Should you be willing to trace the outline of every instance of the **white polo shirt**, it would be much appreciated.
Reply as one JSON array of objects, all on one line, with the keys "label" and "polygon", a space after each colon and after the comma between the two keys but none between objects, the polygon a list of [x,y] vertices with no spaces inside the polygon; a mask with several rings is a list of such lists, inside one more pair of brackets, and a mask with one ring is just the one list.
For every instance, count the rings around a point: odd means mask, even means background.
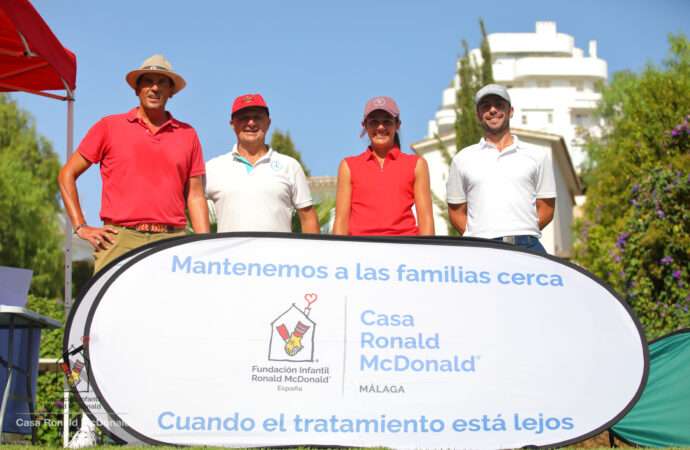
[{"label": "white polo shirt", "polygon": [[556,198],[556,187],[550,152],[521,142],[513,135],[513,144],[501,151],[482,138],[478,144],[467,147],[454,156],[450,168],[447,184],[447,203],[452,204],[467,203],[467,226],[464,236],[488,238],[522,235],[541,236],[536,209],[536,199]]},{"label": "white polo shirt", "polygon": [[312,200],[306,177],[300,164],[293,158],[279,153],[271,149],[252,166],[248,161],[239,154],[235,145],[230,153],[212,159],[206,163],[206,195],[214,204],[219,232],[240,231],[257,231],[290,232],[293,210],[312,206]]}]

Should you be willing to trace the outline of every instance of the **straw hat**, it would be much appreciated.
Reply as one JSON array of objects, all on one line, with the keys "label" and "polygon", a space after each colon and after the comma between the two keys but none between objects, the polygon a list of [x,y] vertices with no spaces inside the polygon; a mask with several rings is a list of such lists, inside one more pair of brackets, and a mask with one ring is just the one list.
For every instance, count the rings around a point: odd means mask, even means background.
[{"label": "straw hat", "polygon": [[140,67],[140,68],[129,72],[126,76],[127,83],[134,89],[136,89],[138,78],[144,74],[149,73],[154,73],[164,75],[173,80],[174,84],[173,94],[175,94],[183,89],[186,85],[185,80],[178,74],[173,71],[170,63],[163,55],[157,54],[146,59]]}]

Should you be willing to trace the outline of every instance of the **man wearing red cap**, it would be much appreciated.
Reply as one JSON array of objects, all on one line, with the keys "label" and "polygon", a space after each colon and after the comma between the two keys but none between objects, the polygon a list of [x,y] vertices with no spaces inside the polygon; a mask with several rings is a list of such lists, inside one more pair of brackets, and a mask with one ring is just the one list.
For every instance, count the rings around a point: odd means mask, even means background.
[{"label": "man wearing red cap", "polygon": [[237,137],[237,143],[230,152],[210,160],[207,164],[206,183],[206,194],[215,206],[219,232],[248,231],[290,232],[293,211],[297,211],[303,233],[319,233],[319,225],[305,174],[299,163],[293,158],[279,153],[265,144],[266,135],[271,123],[268,106],[260,94],[247,94],[237,97],[233,103],[230,123]]},{"label": "man wearing red cap", "polygon": [[[203,190],[202,177],[205,171],[201,146],[196,133],[191,126],[175,119],[165,108],[167,101],[185,87],[185,80],[172,70],[170,63],[161,55],[154,55],[146,60],[139,69],[129,72],[125,79],[139,97],[139,106],[126,113],[104,117],[89,130],[76,151],[61,169],[58,179],[64,205],[76,235],[93,246],[96,272],[121,255],[144,244],[186,234],[185,207],[189,210],[192,228],[197,233],[209,232],[208,210]],[[103,184],[100,216],[104,226],[91,226],[86,223],[79,201],[76,179],[93,164],[99,164]],[[96,445],[95,425],[83,414],[81,428],[69,443],[70,449]]]}]

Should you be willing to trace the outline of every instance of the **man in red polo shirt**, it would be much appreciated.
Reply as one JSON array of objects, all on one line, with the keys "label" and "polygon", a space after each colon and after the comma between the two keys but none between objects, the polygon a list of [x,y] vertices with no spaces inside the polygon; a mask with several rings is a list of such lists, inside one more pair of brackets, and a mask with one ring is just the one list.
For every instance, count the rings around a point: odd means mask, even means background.
[{"label": "man in red polo shirt", "polygon": [[[202,182],[205,169],[201,146],[195,131],[191,126],[175,119],[165,108],[168,99],[183,89],[186,84],[183,78],[172,70],[170,63],[162,55],[154,55],[146,60],[140,68],[127,74],[126,79],[139,98],[139,106],[126,113],[104,117],[91,128],[75,152],[61,169],[58,179],[64,205],[76,235],[93,245],[96,272],[120,255],[145,244],[185,234],[186,223],[185,208],[188,208],[193,230],[197,233],[209,232],[208,212]],[[93,164],[99,164],[103,184],[100,217],[105,224],[101,227],[87,225],[79,202],[76,179]],[[95,425],[83,413],[81,428],[70,442],[69,448],[81,448],[96,445]]]},{"label": "man in red polo shirt", "polygon": [[[90,243],[94,248],[95,272],[127,251],[147,243],[185,234],[186,221],[185,206],[189,211],[192,228],[197,233],[209,232],[208,212],[202,182],[205,169],[201,146],[195,130],[189,125],[175,119],[165,108],[168,99],[183,89],[186,84],[183,78],[172,70],[170,63],[161,55],[154,55],[146,60],[140,68],[127,74],[126,79],[139,98],[139,106],[126,113],[104,117],[89,130],[76,151],[62,168],[58,180],[64,205],[76,235]],[[93,164],[99,164],[103,184],[100,216],[104,223],[103,227],[91,226],[86,223],[79,202],[76,179]]]}]

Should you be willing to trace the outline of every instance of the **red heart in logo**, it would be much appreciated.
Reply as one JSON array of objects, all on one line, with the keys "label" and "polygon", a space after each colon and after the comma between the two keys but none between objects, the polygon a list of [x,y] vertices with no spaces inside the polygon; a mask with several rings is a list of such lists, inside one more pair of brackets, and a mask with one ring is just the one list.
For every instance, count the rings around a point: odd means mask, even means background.
[{"label": "red heart in logo", "polygon": [[304,298],[308,304],[309,305],[310,305],[316,301],[317,301],[318,297],[318,295],[314,293],[308,293],[304,295]]}]

